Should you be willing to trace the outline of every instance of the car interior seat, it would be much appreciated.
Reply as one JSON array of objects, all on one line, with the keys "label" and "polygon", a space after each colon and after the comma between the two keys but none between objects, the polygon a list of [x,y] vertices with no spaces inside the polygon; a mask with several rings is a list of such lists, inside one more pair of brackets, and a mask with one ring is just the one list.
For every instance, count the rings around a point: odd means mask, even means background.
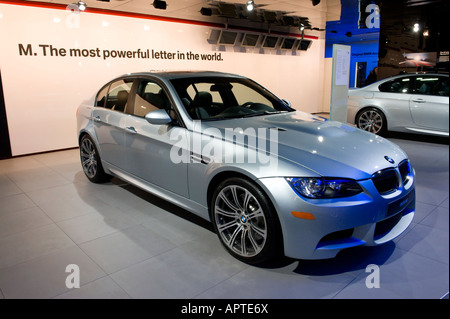
[{"label": "car interior seat", "polygon": [[128,93],[126,90],[122,90],[118,92],[117,96],[117,100],[116,104],[112,107],[112,109],[117,111],[124,112],[125,110],[128,99]]},{"label": "car interior seat", "polygon": [[209,111],[212,105],[212,95],[208,92],[201,91],[196,94],[192,102],[191,101],[190,109],[189,113],[193,119],[205,119],[210,117]]}]

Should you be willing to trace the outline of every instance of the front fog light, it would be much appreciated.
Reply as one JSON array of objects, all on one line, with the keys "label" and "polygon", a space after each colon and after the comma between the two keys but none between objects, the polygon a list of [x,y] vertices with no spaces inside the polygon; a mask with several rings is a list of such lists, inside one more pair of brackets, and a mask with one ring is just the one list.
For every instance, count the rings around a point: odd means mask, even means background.
[{"label": "front fog light", "polygon": [[353,196],[363,191],[359,184],[356,181],[348,179],[320,178],[305,177],[307,178],[286,178],[287,181],[293,189],[295,191],[300,195],[305,197],[314,199],[327,198],[336,198]]}]

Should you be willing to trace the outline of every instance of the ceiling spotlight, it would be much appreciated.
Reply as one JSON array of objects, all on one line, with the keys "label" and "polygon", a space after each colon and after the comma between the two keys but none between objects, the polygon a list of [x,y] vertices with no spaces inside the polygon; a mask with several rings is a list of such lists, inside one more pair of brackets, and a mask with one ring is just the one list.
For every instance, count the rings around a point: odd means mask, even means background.
[{"label": "ceiling spotlight", "polygon": [[166,10],[167,6],[167,3],[164,1],[159,0],[155,0],[153,3],[154,8],[157,9]]},{"label": "ceiling spotlight", "polygon": [[255,1],[251,0],[249,1],[248,1],[246,5],[247,11],[253,11],[255,6],[254,7],[254,2]]},{"label": "ceiling spotlight", "polygon": [[82,11],[86,10],[87,6],[85,2],[81,1],[78,1],[76,5],[77,5],[79,10]]}]

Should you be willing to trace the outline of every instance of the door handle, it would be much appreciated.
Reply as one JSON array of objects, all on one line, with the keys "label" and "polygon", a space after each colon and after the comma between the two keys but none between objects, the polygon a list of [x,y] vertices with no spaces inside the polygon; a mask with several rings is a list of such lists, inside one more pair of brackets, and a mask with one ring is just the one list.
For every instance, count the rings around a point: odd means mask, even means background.
[{"label": "door handle", "polygon": [[131,127],[127,127],[125,128],[128,133],[131,134],[137,134],[137,132],[134,127],[130,126]]},{"label": "door handle", "polygon": [[412,101],[416,103],[423,103],[427,102],[423,99],[419,98],[417,99],[413,99]]},{"label": "door handle", "polygon": [[101,120],[100,116],[96,116],[94,117],[93,118],[94,122],[98,122],[96,123],[101,122]]}]

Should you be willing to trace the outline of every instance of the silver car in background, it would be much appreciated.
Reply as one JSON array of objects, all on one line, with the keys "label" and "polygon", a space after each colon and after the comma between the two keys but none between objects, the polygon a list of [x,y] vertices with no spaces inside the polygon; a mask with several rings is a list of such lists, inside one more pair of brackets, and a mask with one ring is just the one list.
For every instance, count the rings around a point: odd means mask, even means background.
[{"label": "silver car in background", "polygon": [[449,137],[449,74],[404,74],[384,79],[362,88],[349,90],[349,94],[347,118],[348,123],[355,124],[359,128],[377,134],[382,135],[389,131],[405,132]]},{"label": "silver car in background", "polygon": [[165,72],[128,74],[112,80],[78,108],[77,122],[81,165],[87,178],[93,182],[103,182],[113,175],[179,206],[211,222],[222,244],[233,256],[247,263],[260,263],[281,255],[303,259],[333,258],[340,250],[361,245],[371,246],[386,243],[402,233],[412,221],[415,211],[415,175],[407,156],[399,147],[383,138],[341,123],[326,120],[293,109],[266,89],[248,78],[236,75],[214,72]]}]

